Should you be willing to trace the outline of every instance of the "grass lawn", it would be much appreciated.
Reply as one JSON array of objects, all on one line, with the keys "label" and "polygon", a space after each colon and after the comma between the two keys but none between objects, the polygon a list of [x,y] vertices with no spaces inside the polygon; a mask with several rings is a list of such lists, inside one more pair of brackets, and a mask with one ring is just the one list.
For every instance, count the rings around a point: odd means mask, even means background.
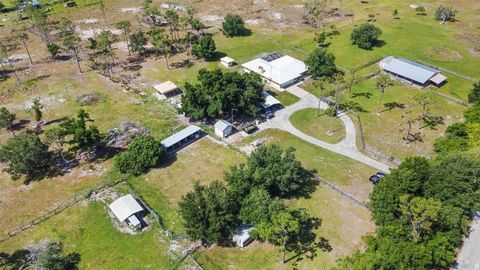
[{"label": "grass lawn", "polygon": [[180,217],[177,212],[178,203],[183,195],[192,190],[194,182],[198,181],[202,184],[207,184],[215,180],[222,180],[224,171],[230,167],[245,160],[245,156],[237,151],[227,148],[222,145],[216,143],[207,138],[203,138],[179,152],[174,159],[170,161],[161,168],[152,170],[151,172],[144,176],[132,179],[131,182],[139,194],[141,194],[144,200],[159,213],[163,220],[164,226],[180,234],[184,230]]},{"label": "grass lawn", "polygon": [[317,109],[312,108],[308,108],[295,112],[290,118],[291,123],[298,129],[307,134],[320,140],[330,143],[334,144],[342,141],[345,137],[345,129],[343,123],[339,118],[326,115],[324,110],[321,110],[319,117],[318,114]]},{"label": "grass lawn", "polygon": [[267,90],[267,92],[276,98],[281,102],[284,107],[289,106],[299,101],[301,99],[296,96],[292,94],[287,91],[279,91],[271,89]]},{"label": "grass lawn", "polygon": [[110,218],[107,213],[106,205],[101,202],[92,202],[70,208],[35,227],[23,233],[0,244],[0,250],[10,253],[18,249],[24,248],[30,243],[37,243],[42,239],[47,238],[53,241],[61,241],[64,245],[64,253],[75,252],[80,253],[81,259],[78,269],[170,269],[174,264],[174,259],[168,252],[168,247],[165,243],[164,236],[160,234],[156,228],[152,227],[149,231],[133,236],[119,231],[114,227]]},{"label": "grass lawn", "polygon": [[[329,269],[334,266],[337,259],[363,247],[362,235],[363,236],[374,231],[374,226],[368,211],[358,206],[351,203],[337,193],[324,186],[318,186],[316,190],[309,199],[290,200],[287,204],[297,207],[301,207],[306,208],[311,215],[322,219],[322,224],[316,232],[317,237],[325,237],[332,248],[330,252],[318,250],[317,256],[312,260],[305,258],[299,262],[291,261],[287,264],[286,269]],[[255,242],[243,249],[233,248],[214,247],[199,250],[195,255],[201,264],[205,269],[282,269],[280,249],[272,245]],[[287,259],[292,257],[295,254],[287,254]],[[331,211],[333,207],[336,211]]]},{"label": "grass lawn", "polygon": [[349,158],[310,144],[284,131],[273,129],[268,129],[248,138],[241,143],[246,144],[253,142],[254,140],[267,141],[271,143],[276,143],[283,147],[294,147],[296,150],[296,155],[305,167],[317,170],[318,175],[335,184],[356,197],[364,201],[368,201],[368,195],[373,188],[367,178],[375,173],[375,169]]}]

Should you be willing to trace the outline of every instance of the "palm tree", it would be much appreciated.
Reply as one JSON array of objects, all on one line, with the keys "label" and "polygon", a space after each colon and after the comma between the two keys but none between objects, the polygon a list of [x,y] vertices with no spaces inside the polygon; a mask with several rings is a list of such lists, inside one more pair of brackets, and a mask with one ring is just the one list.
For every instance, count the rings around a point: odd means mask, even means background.
[{"label": "palm tree", "polygon": [[381,106],[384,95],[386,88],[393,85],[393,81],[390,79],[389,75],[385,74],[380,74],[377,79],[376,84],[377,89],[380,90],[381,94],[381,95],[377,109],[377,113],[381,112],[380,111],[380,106]]},{"label": "palm tree", "polygon": [[12,29],[11,34],[12,39],[13,39],[22,43],[27,53],[31,64],[33,65],[33,63],[31,55],[26,42],[29,38],[29,36],[27,30],[25,26],[21,26],[20,28],[16,29]]}]

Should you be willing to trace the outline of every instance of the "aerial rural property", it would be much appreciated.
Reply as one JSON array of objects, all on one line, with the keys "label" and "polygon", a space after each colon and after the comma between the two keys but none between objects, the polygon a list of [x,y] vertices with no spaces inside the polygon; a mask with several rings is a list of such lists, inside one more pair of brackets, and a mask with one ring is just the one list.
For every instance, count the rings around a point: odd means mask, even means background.
[{"label": "aerial rural property", "polygon": [[474,0],[11,0],[0,0],[0,269],[164,269],[199,270],[242,269],[433,270],[441,269],[480,270],[480,1]]}]

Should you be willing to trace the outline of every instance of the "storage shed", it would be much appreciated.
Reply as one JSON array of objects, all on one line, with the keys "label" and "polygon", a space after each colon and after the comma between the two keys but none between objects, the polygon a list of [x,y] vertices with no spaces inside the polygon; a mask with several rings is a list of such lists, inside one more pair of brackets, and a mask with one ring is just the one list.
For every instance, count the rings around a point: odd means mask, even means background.
[{"label": "storage shed", "polygon": [[252,240],[249,233],[253,230],[253,226],[251,225],[245,224],[241,224],[236,230],[232,238],[233,242],[238,246],[243,248],[244,247],[245,247],[252,242]]},{"label": "storage shed", "polygon": [[215,123],[214,127],[215,133],[218,137],[223,138],[225,138],[232,134],[233,130],[233,125],[227,121],[223,120],[219,120]]},{"label": "storage shed", "polygon": [[224,57],[220,59],[222,65],[228,68],[229,67],[231,67],[235,65],[235,60],[227,56]]},{"label": "storage shed", "polygon": [[160,94],[166,97],[166,98],[174,96],[179,94],[180,93],[181,93],[180,89],[172,82],[171,81],[168,81],[161,83],[153,86],[156,91]]},{"label": "storage shed", "polygon": [[169,153],[173,152],[179,149],[200,138],[201,134],[201,128],[198,128],[200,127],[193,125],[191,125],[186,128],[161,141],[161,143],[163,146],[166,152]]},{"label": "storage shed", "polygon": [[119,198],[109,205],[109,208],[118,221],[121,223],[125,222],[132,227],[137,229],[141,227],[141,223],[136,215],[144,211],[143,207],[139,204],[137,200],[130,194],[124,196]]},{"label": "storage shed", "polygon": [[396,58],[391,56],[384,59],[380,62],[380,67],[386,72],[398,78],[411,82],[415,84],[424,87],[433,84],[437,86],[441,86],[443,84],[447,81],[447,77],[441,74],[439,70],[406,59],[400,58]]}]

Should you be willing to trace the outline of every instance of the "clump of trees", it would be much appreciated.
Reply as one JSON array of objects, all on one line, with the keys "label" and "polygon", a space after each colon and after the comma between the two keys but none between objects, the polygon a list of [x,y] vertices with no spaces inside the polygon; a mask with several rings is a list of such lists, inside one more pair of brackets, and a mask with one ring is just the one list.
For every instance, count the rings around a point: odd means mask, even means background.
[{"label": "clump of trees", "polygon": [[327,78],[331,78],[337,73],[337,69],[335,63],[335,57],[333,54],[322,48],[316,48],[309,56],[305,62],[308,67],[308,71],[314,79]]},{"label": "clump of trees", "polygon": [[218,69],[211,71],[203,69],[198,72],[198,84],[185,83],[185,92],[182,98],[182,107],[180,111],[195,119],[210,118],[217,118],[231,114],[234,110],[237,114],[251,116],[256,114],[261,103],[264,102],[262,80],[258,74],[250,73],[241,74],[237,72],[223,72]]},{"label": "clump of trees", "polygon": [[480,123],[480,106],[476,99],[477,83],[471,91],[473,106],[466,111],[466,121],[453,124],[446,129],[446,135],[436,140],[434,148],[438,154],[432,161],[421,157],[407,158],[401,165],[384,178],[374,189],[370,196],[370,207],[377,226],[376,236],[367,236],[367,248],[365,252],[358,252],[340,262],[340,269],[383,269],[390,268],[413,269],[449,269],[455,262],[457,249],[468,230],[471,215],[480,209],[480,161],[478,154]]},{"label": "clump of trees", "polygon": [[119,171],[123,173],[127,173],[132,175],[137,176],[147,172],[150,168],[155,167],[161,161],[165,154],[161,143],[151,136],[141,136],[133,139],[128,148],[128,150],[119,155],[115,159],[115,166]]},{"label": "clump of trees", "polygon": [[229,37],[242,36],[248,33],[248,29],[245,28],[245,24],[243,20],[239,15],[228,14],[224,17],[224,21],[222,24],[222,32],[223,32],[225,36]]},{"label": "clump of trees", "polygon": [[187,232],[194,240],[199,238],[208,243],[229,244],[231,236],[237,226],[242,223],[254,224],[255,228],[250,234],[253,238],[263,241],[267,241],[282,248],[282,263],[286,262],[285,254],[289,251],[299,254],[309,253],[314,255],[318,248],[330,248],[324,238],[320,245],[313,230],[320,225],[320,219],[311,217],[304,209],[295,209],[285,206],[281,199],[301,196],[305,196],[312,191],[316,183],[313,172],[303,168],[295,157],[293,148],[283,151],[276,145],[271,146],[263,146],[254,151],[246,163],[232,168],[226,174],[225,179],[226,185],[218,180],[207,186],[195,184],[194,190],[183,196],[179,206],[179,212],[184,221]]},{"label": "clump of trees", "polygon": [[464,112],[465,121],[453,124],[447,128],[444,136],[437,139],[434,144],[434,150],[440,155],[446,155],[452,152],[459,151],[463,151],[476,146],[480,145],[480,137],[478,136],[480,127],[480,83],[478,82],[474,84],[472,89],[468,96],[468,100],[473,105]]},{"label": "clump of trees", "polygon": [[208,60],[212,58],[216,49],[216,46],[214,41],[211,35],[207,35],[203,36],[196,42],[192,45],[192,54],[196,56]]},{"label": "clump of trees", "polygon": [[434,16],[436,20],[444,22],[451,21],[449,22],[455,21],[456,11],[454,8],[447,6],[442,6],[442,5],[437,8]]},{"label": "clump of trees", "polygon": [[374,46],[378,46],[380,43],[379,38],[382,34],[382,30],[378,27],[372,24],[368,23],[364,23],[359,26],[353,29],[351,35],[351,39],[352,43],[356,45],[360,48],[368,50],[372,49]]}]

